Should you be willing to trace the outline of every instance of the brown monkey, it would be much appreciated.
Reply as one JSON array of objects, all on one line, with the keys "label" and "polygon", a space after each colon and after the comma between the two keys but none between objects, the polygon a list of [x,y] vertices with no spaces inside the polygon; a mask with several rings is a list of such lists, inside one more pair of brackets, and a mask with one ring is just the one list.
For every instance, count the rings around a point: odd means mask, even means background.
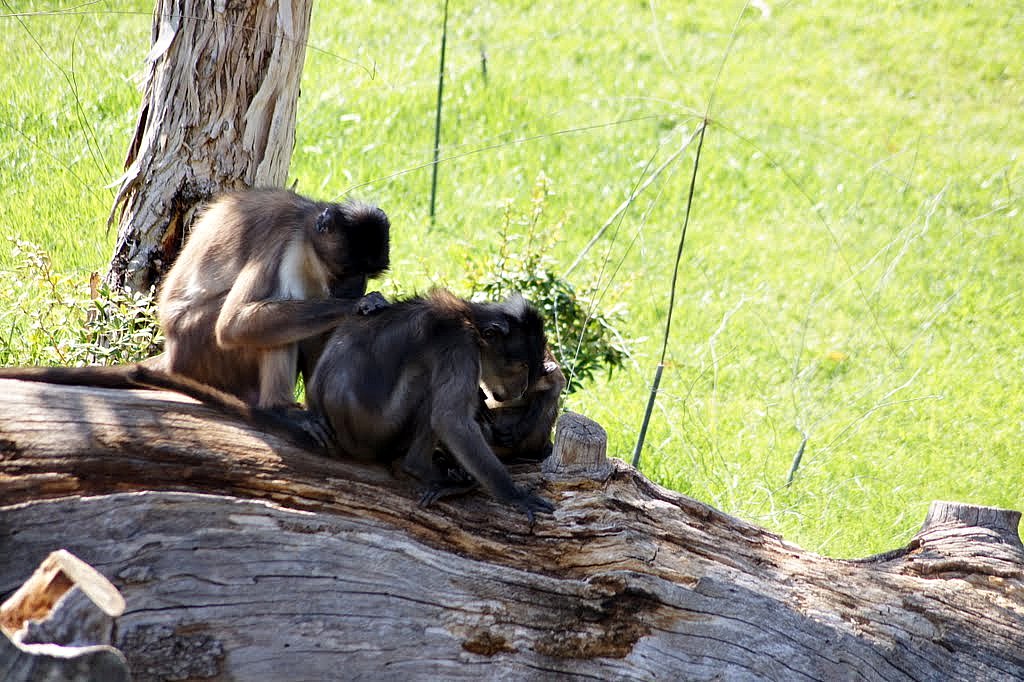
[{"label": "brown monkey", "polygon": [[551,436],[558,413],[558,405],[561,394],[566,385],[566,379],[552,352],[546,348],[542,372],[530,385],[522,397],[502,402],[485,395],[481,416],[485,436],[500,459],[514,459],[541,460],[550,455],[552,449]]},{"label": "brown monkey", "polygon": [[518,294],[503,303],[473,303],[459,299],[442,290],[428,296],[395,303],[373,315],[357,317],[330,336],[307,390],[308,407],[326,419],[339,450],[358,457],[373,458],[402,456],[403,468],[430,486],[422,501],[423,505],[465,486],[466,481],[453,481],[433,460],[434,447],[440,443],[467,474],[496,498],[521,508],[532,520],[534,512],[550,512],[553,508],[546,500],[517,487],[485,439],[476,418],[479,405],[480,382],[496,400],[505,401],[521,398],[542,371],[545,342],[542,318]]},{"label": "brown monkey", "polygon": [[[299,363],[299,342],[326,333],[354,312],[367,312],[386,304],[379,294],[364,295],[368,279],[382,274],[389,266],[389,221],[381,209],[357,202],[333,203],[314,201],[287,190],[265,189],[224,194],[207,206],[162,285],[158,299],[158,312],[165,339],[165,353],[142,362],[146,368],[180,375],[234,395],[248,403],[265,407],[292,404]],[[131,366],[75,368],[9,368],[0,370],[0,377],[119,388],[132,387]],[[303,361],[303,371],[310,373],[315,358]]]},{"label": "brown monkey", "polygon": [[382,274],[389,266],[389,221],[381,209],[356,202],[341,204],[315,202],[285,190],[262,190],[225,195],[206,210],[162,287],[157,307],[166,339],[165,365],[155,367],[187,376],[262,406],[291,404],[298,370],[298,342],[330,330],[357,308],[352,303],[364,295],[368,278]]}]

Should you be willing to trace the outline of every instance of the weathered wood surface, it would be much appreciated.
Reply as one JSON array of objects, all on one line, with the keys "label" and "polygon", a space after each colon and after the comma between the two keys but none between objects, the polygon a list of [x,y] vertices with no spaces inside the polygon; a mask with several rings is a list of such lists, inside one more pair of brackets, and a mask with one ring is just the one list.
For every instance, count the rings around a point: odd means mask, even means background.
[{"label": "weathered wood surface", "polygon": [[1024,676],[1024,550],[1017,535],[1018,513],[936,503],[922,532],[904,549],[861,561],[832,560],[809,553],[761,529],[655,485],[618,460],[605,478],[546,477],[536,465],[514,469],[518,482],[536,485],[558,508],[531,527],[524,516],[477,493],[420,510],[414,484],[378,466],[319,458],[188,401],[165,394],[63,388],[0,380],[0,598],[16,589],[51,550],[65,547],[109,577],[127,599],[114,644],[125,654],[137,679],[540,679],[1011,680]]},{"label": "weathered wood surface", "polygon": [[172,264],[196,209],[216,192],[255,186],[284,186],[294,145],[296,110],[313,0],[268,0],[264,2],[209,2],[205,0],[157,0],[139,116],[110,218],[118,220],[118,237],[107,282],[145,292]]}]

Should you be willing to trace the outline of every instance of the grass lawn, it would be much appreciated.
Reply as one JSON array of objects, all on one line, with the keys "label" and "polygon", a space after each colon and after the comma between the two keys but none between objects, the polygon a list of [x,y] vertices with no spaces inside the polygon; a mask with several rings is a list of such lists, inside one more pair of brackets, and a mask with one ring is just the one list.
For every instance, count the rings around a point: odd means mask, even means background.
[{"label": "grass lawn", "polygon": [[[316,3],[301,97],[292,178],[304,192],[325,198],[351,194],[379,202],[393,221],[393,269],[383,290],[393,293],[443,284],[459,289],[467,272],[493,251],[507,203],[527,214],[539,176],[551,179],[539,224],[559,237],[550,254],[563,272],[634,189],[665,168],[571,273],[574,283],[598,283],[603,307],[621,306],[623,331],[635,340],[631,365],[569,397],[568,406],[600,421],[609,430],[611,454],[630,458],[658,360],[696,144],[666,166],[705,116],[709,117],[679,279],[664,375],[640,466],[656,481],[782,534],[803,546],[832,556],[861,556],[905,543],[920,524],[930,500],[942,499],[1024,509],[1024,252],[1022,202],[1024,9],[1003,3],[758,3],[598,2],[451,4],[437,218],[432,227],[428,213],[442,3]],[[150,42],[152,0],[105,0],[83,4],[28,0],[4,0],[0,10],[0,237],[18,236],[46,247],[57,271],[85,284],[90,271],[104,269],[114,242],[105,223],[138,108],[137,78]],[[0,299],[0,323],[14,329],[22,316]],[[802,463],[789,487],[786,473],[803,442]],[[0,249],[0,271],[16,265],[6,241]]]}]

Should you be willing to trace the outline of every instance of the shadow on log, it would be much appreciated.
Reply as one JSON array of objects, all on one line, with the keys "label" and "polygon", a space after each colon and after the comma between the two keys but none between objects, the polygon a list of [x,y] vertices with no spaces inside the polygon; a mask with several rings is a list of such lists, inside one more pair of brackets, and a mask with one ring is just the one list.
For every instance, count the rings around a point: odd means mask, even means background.
[{"label": "shadow on log", "polygon": [[126,657],[135,679],[469,679],[512,678],[860,680],[1018,680],[1024,672],[1024,549],[1017,534],[1019,512],[935,502],[922,528],[906,548],[861,560],[840,562],[807,552],[766,531],[655,485],[624,463],[605,459],[601,427],[577,415],[562,417],[553,461],[512,469],[518,483],[534,486],[558,508],[534,523],[480,493],[419,509],[416,485],[379,466],[316,457],[183,398],[159,393],[58,387],[0,380],[0,599],[14,593],[51,551],[65,547],[111,580],[127,602],[112,642]]}]

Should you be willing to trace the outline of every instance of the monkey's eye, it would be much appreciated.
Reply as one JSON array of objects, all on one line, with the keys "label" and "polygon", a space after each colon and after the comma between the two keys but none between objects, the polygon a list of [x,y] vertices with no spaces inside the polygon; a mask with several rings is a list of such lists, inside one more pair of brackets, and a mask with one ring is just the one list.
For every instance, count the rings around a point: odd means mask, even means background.
[{"label": "monkey's eye", "polygon": [[485,328],[482,332],[483,338],[487,341],[492,341],[497,338],[498,334],[497,330],[493,328]]}]

